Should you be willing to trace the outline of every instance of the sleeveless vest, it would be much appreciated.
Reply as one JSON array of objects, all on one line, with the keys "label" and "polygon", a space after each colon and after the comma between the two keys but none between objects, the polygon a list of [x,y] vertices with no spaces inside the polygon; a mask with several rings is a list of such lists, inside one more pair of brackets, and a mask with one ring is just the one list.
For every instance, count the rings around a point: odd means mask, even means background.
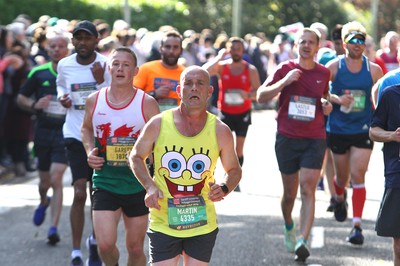
[{"label": "sleeveless vest", "polygon": [[92,119],[95,141],[95,145],[99,150],[99,156],[104,157],[106,161],[101,170],[95,170],[93,177],[93,187],[103,189],[118,194],[134,194],[144,190],[132,172],[127,161],[127,157],[146,122],[143,113],[143,108],[144,92],[138,88],[132,100],[120,108],[113,107],[109,104],[106,93],[109,89],[108,87],[102,89],[98,92],[95,107],[92,115]]},{"label": "sleeveless vest", "polygon": [[195,136],[189,137],[182,135],[175,126],[172,110],[163,112],[159,137],[155,144],[154,151],[154,157],[155,183],[163,191],[164,198],[158,200],[161,207],[160,211],[154,208],[150,208],[150,229],[176,237],[188,237],[210,233],[217,228],[217,221],[214,203],[208,199],[208,194],[210,190],[209,182],[214,182],[214,172],[219,154],[219,150],[216,135],[216,117],[208,112],[206,125],[201,132]]},{"label": "sleeveless vest", "polygon": [[340,96],[344,94],[352,94],[354,97],[354,101],[351,110],[345,110],[342,106],[334,104],[333,109],[328,118],[327,128],[327,132],[335,134],[340,134],[347,135],[365,133],[369,132],[369,125],[372,117],[373,109],[371,99],[371,89],[373,85],[373,81],[370,71],[368,59],[364,56],[361,70],[357,73],[353,73],[348,70],[343,55],[340,56],[339,67],[335,79],[331,84],[331,93]]}]

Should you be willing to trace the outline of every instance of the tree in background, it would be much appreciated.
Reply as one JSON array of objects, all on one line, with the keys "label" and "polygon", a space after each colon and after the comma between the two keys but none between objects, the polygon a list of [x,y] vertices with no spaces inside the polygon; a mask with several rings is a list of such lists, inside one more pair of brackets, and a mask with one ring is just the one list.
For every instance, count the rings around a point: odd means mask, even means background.
[{"label": "tree in background", "polygon": [[[306,27],[317,21],[324,23],[331,29],[337,22],[342,24],[352,20],[357,20],[366,25],[370,24],[371,18],[370,6],[372,0],[311,0],[307,1],[299,0],[242,0],[242,37],[247,33],[264,32],[270,39],[278,33],[279,27],[301,21]],[[182,32],[189,28],[199,32],[206,27],[217,33],[224,32],[231,34],[232,30],[232,0],[154,0],[150,1],[142,0],[128,0],[131,7],[131,27],[136,28],[145,27],[153,31],[164,25],[172,25]],[[2,15],[0,19],[0,24],[8,24],[19,14],[24,13],[29,15],[35,21],[44,14],[70,20],[75,19],[87,19],[91,20],[102,18],[110,23],[122,17],[123,1],[97,0],[22,0],[14,1],[0,0],[0,5],[2,9]],[[400,10],[398,6],[398,0],[379,0],[378,37],[383,36],[387,31],[392,30],[398,31],[398,25],[400,25]],[[366,28],[371,33],[371,26]]]}]

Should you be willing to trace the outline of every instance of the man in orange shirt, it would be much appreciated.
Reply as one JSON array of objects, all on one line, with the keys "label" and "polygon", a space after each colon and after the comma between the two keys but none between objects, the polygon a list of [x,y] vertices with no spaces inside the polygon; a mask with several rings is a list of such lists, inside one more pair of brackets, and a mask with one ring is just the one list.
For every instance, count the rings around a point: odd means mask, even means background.
[{"label": "man in orange shirt", "polygon": [[176,92],[176,87],[179,82],[180,75],[184,69],[184,66],[178,64],[178,60],[182,52],[182,36],[176,31],[167,31],[161,41],[160,50],[161,56],[161,60],[150,61],[144,64],[140,67],[138,75],[133,79],[134,86],[143,90],[155,98],[160,106],[161,111],[166,110],[179,105],[180,100]]}]

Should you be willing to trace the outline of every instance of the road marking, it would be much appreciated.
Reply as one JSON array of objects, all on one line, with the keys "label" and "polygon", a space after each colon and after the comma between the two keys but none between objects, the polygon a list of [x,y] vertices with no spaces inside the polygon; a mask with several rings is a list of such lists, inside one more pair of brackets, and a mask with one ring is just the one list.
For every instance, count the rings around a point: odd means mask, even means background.
[{"label": "road marking", "polygon": [[313,227],[311,233],[311,248],[320,248],[324,247],[324,227],[319,226],[317,227]]}]

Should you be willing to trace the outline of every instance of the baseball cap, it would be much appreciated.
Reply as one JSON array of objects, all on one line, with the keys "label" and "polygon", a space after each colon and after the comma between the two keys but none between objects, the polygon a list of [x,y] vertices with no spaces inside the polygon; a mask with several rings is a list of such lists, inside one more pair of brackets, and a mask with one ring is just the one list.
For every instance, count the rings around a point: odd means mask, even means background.
[{"label": "baseball cap", "polygon": [[345,43],[347,43],[352,39],[357,36],[361,36],[364,41],[365,41],[366,37],[366,33],[365,32],[357,31],[353,31],[349,32],[349,33],[345,35],[345,40],[344,38]]},{"label": "baseball cap", "polygon": [[95,25],[91,22],[86,20],[84,20],[78,23],[77,23],[73,31],[73,35],[75,35],[75,33],[82,30],[88,33],[97,38],[98,36],[98,32]]}]

